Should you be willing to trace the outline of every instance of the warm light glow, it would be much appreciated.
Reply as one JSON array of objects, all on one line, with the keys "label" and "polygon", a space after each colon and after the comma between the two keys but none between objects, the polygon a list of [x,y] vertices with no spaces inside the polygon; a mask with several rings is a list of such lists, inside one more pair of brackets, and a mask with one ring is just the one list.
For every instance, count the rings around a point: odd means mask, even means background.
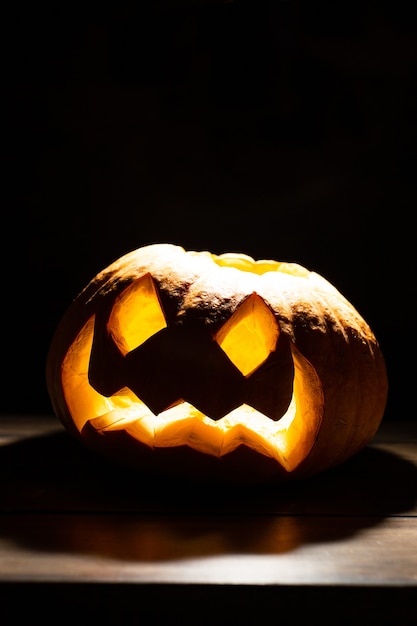
[{"label": "warm light glow", "polygon": [[95,316],[92,316],[86,323],[69,349],[63,362],[61,374],[64,393],[68,407],[77,429],[81,431],[82,428],[92,415],[100,415],[112,410],[115,406],[115,399],[102,396],[90,385],[88,377],[89,365],[94,333]]},{"label": "warm light glow", "polygon": [[[225,267],[232,267],[239,270],[260,275],[270,272],[278,272],[294,276],[305,277],[309,274],[308,270],[296,263],[279,262],[272,260],[255,260],[251,257],[242,253],[225,253],[220,255],[216,255],[209,253],[211,258],[218,266]],[[193,253],[199,255],[204,253]]]},{"label": "warm light glow", "polygon": [[275,317],[262,298],[254,293],[240,306],[232,317],[223,326],[217,334],[215,338],[223,350],[240,371],[246,376],[250,374],[266,360],[271,352],[275,349],[279,333],[279,328]]},{"label": "warm light glow", "polygon": [[140,345],[160,330],[166,327],[166,322],[152,278],[148,273],[128,286],[116,300],[112,310],[108,325],[114,340],[120,351],[124,355]]}]

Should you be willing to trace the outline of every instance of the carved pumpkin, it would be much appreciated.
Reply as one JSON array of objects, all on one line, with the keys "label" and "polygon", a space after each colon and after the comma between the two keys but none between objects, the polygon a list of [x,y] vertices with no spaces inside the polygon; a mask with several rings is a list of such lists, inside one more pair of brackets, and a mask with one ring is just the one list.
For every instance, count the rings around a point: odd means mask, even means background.
[{"label": "carved pumpkin", "polygon": [[364,447],[377,432],[386,405],[387,385],[385,363],[374,334],[355,308],[325,279],[299,265],[268,260],[257,261],[245,255],[187,251],[172,244],[156,244],[137,249],[118,260],[96,276],[69,306],[52,339],[46,366],[47,385],[53,409],[66,428],[88,446],[112,458],[144,470],[201,479],[245,482],[292,479],[310,476],[342,462]]}]

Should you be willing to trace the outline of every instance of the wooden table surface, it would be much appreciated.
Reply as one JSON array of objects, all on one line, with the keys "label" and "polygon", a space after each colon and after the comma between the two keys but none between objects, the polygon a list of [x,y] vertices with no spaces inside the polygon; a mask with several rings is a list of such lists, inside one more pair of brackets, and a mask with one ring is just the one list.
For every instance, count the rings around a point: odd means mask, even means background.
[{"label": "wooden table surface", "polygon": [[29,605],[31,616],[57,624],[61,615],[82,624],[94,615],[103,624],[147,623],[234,624],[257,624],[260,619],[297,624],[308,620],[323,624],[417,624],[417,431],[415,422],[383,422],[377,436],[364,450],[340,467],[294,485],[243,489],[210,487],[199,488],[184,483],[146,482],[133,472],[97,457],[71,438],[53,416],[2,416],[0,423],[0,624],[20,623]]}]

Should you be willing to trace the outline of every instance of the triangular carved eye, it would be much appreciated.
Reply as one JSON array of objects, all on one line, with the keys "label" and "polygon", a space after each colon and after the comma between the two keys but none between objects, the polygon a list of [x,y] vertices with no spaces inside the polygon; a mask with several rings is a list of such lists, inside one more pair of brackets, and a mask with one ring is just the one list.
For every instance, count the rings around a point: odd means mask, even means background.
[{"label": "triangular carved eye", "polygon": [[279,334],[279,326],[272,312],[261,297],[253,292],[240,306],[216,334],[214,338],[229,358],[244,376],[248,376],[263,363],[265,362],[271,352],[275,350]]},{"label": "triangular carved eye", "polygon": [[108,323],[108,329],[121,353],[124,355],[136,348],[167,325],[154,282],[151,275],[147,273],[128,286],[118,297],[115,302]]}]

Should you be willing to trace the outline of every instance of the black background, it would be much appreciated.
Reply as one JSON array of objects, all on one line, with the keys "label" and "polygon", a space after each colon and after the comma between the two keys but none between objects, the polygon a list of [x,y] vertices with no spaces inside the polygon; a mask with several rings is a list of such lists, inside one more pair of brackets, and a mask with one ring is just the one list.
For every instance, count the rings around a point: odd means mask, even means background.
[{"label": "black background", "polygon": [[51,413],[44,377],[46,353],[54,330],[69,303],[97,272],[129,250],[154,242],[173,242],[195,250],[244,252],[256,258],[295,261],[324,275],[352,302],[374,330],[386,358],[390,383],[386,419],[416,419],[410,400],[415,383],[414,367],[415,255],[414,225],[416,201],[416,34],[411,3],[374,2],[202,1],[182,2],[54,3],[15,4],[4,12],[5,43],[3,81],[6,106],[6,152],[2,260],[2,413]]}]

